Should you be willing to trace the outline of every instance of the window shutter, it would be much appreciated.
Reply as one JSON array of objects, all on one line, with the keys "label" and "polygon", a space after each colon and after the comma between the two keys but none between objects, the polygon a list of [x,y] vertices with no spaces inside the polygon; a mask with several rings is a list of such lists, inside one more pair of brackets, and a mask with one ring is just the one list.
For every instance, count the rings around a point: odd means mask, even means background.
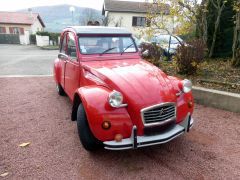
[{"label": "window shutter", "polygon": [[132,26],[137,26],[137,17],[133,17],[132,20]]},{"label": "window shutter", "polygon": [[2,27],[2,33],[6,33],[6,27]]},{"label": "window shutter", "polygon": [[20,28],[20,34],[23,35],[24,35],[24,28]]},{"label": "window shutter", "polygon": [[9,27],[9,30],[10,34],[13,34],[13,28],[11,27]]}]

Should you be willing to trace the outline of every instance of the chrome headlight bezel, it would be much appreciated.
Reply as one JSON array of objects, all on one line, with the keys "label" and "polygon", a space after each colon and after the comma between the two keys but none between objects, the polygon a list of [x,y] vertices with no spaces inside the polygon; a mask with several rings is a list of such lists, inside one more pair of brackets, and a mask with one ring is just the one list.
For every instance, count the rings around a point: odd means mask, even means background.
[{"label": "chrome headlight bezel", "polygon": [[185,78],[182,82],[182,88],[184,89],[182,89],[184,93],[188,93],[191,92],[192,88],[192,82],[190,80],[186,79]]},{"label": "chrome headlight bezel", "polygon": [[117,108],[122,106],[123,104],[123,96],[120,92],[113,90],[115,91],[113,91],[109,94],[108,101],[111,107],[113,107]]}]

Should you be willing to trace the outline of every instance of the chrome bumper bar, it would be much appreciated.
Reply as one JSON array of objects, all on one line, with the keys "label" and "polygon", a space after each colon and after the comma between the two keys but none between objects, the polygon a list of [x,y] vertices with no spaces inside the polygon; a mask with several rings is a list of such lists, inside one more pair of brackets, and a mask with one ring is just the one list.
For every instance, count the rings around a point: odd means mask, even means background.
[{"label": "chrome bumper bar", "polygon": [[170,129],[160,134],[149,136],[137,136],[137,127],[134,125],[132,129],[132,133],[130,138],[122,139],[122,141],[121,142],[111,141],[107,141],[103,142],[105,150],[106,149],[113,150],[117,150],[134,149],[142,147],[155,145],[160,144],[162,144],[170,141],[190,130],[192,126],[194,121],[193,118],[191,118],[190,114],[188,114],[184,121],[183,121],[179,124],[173,125],[175,126]]}]

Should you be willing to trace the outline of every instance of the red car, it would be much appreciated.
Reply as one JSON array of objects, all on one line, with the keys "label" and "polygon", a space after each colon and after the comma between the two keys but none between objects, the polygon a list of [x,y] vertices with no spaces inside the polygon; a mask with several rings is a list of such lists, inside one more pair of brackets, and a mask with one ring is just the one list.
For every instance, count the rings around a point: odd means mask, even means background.
[{"label": "red car", "polygon": [[165,143],[174,139],[184,133],[189,131],[193,123],[192,115],[194,106],[191,89],[192,85],[190,80],[183,80],[167,75],[157,67],[142,59],[139,55],[138,50],[130,32],[123,28],[87,26],[87,27],[76,26],[64,29],[61,35],[61,41],[60,52],[54,64],[54,76],[59,95],[67,95],[70,99],[73,105],[71,119],[77,121],[78,131],[81,143],[85,149],[90,151],[102,146],[106,149],[115,150],[131,149]]}]

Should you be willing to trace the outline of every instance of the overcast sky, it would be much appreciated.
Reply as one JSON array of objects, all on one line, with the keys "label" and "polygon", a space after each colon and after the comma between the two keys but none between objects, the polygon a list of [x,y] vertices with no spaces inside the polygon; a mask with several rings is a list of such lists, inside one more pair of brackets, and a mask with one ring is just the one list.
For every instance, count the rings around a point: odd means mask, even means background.
[{"label": "overcast sky", "polygon": [[[104,0],[1,0],[0,11],[13,11],[21,9],[26,9],[30,7],[43,6],[47,6],[65,4],[69,4],[82,7],[88,7],[100,10],[102,9],[103,1]],[[146,1],[144,0],[127,0],[130,1]]]}]

